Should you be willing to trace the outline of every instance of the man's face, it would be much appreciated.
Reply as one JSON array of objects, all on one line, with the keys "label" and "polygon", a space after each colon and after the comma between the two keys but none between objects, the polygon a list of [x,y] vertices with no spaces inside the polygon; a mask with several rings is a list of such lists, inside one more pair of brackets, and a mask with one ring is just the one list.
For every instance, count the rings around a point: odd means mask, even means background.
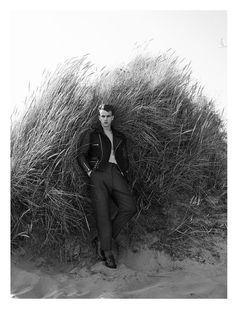
[{"label": "man's face", "polygon": [[112,122],[114,118],[113,114],[112,116],[112,111],[108,111],[108,112],[104,110],[100,110],[99,113],[99,119],[103,128],[108,128],[110,127]]}]

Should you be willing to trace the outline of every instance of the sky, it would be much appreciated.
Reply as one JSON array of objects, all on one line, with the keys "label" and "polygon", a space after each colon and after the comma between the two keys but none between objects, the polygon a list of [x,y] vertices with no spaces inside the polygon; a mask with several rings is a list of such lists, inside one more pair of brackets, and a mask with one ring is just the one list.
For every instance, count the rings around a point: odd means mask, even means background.
[{"label": "sky", "polygon": [[148,52],[154,55],[172,49],[180,59],[185,59],[186,63],[191,62],[192,72],[192,78],[204,87],[204,94],[215,101],[216,108],[221,111],[225,110],[223,116],[226,117],[227,109],[226,85],[227,43],[227,11],[216,11],[198,10],[186,11],[130,10],[96,11],[88,10],[81,11],[77,10],[71,11],[67,10],[61,11],[52,10],[48,11],[16,11],[11,12],[10,34],[11,54],[11,86],[13,90],[11,96],[12,109],[15,105],[21,106],[29,92],[29,84],[31,90],[37,87],[40,83],[44,69],[51,70],[58,64],[72,57],[78,57],[88,54],[92,62],[99,67],[112,67],[128,61],[138,52]]}]

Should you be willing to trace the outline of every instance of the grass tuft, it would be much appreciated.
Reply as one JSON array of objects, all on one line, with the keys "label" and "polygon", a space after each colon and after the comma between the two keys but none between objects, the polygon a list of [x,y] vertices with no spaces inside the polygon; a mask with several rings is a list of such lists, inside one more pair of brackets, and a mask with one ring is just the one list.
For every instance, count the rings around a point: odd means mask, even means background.
[{"label": "grass tuft", "polygon": [[227,146],[225,125],[219,114],[214,108],[213,102],[202,95],[202,88],[197,84],[192,84],[190,67],[167,53],[156,57],[138,56],[125,66],[109,71],[103,70],[98,74],[93,65],[84,57],[80,59],[74,58],[67,61],[45,77],[40,87],[26,99],[27,107],[23,114],[12,122],[11,135],[11,210],[12,242],[17,245],[22,238],[35,243],[41,248],[47,245],[54,246],[74,233],[79,238],[87,239],[94,219],[90,201],[87,191],[87,179],[77,162],[80,146],[81,137],[88,128],[97,121],[97,107],[101,102],[114,105],[116,115],[114,126],[127,136],[130,165],[130,185],[136,198],[139,211],[133,222],[139,232],[158,229],[157,216],[162,215],[166,218],[165,225],[168,235],[194,234],[210,230],[199,220],[204,217],[226,212],[227,185],[226,164]]}]

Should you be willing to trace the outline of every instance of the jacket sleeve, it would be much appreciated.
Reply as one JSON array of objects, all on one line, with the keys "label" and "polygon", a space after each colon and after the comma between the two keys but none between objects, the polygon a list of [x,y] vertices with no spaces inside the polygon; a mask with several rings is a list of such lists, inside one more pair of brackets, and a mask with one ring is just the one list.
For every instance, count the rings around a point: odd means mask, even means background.
[{"label": "jacket sleeve", "polygon": [[79,164],[87,174],[92,170],[89,164],[86,159],[87,155],[90,145],[90,135],[91,133],[89,129],[85,134],[81,141],[78,153],[78,162]]},{"label": "jacket sleeve", "polygon": [[128,181],[128,177],[129,161],[128,154],[127,145],[127,141],[125,137],[123,147],[123,153],[125,165],[125,176],[127,179]]}]

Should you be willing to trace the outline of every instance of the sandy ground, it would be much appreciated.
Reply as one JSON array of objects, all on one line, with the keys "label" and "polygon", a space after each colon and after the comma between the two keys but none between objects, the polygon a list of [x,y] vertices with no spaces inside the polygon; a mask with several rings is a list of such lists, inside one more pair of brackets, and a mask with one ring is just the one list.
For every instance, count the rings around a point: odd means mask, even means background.
[{"label": "sandy ground", "polygon": [[40,259],[35,262],[25,262],[12,259],[11,276],[11,295],[15,298],[227,298],[227,271],[226,244],[221,242],[218,246],[219,256],[216,260],[206,250],[205,255],[205,263],[200,263],[193,260],[187,259],[180,261],[173,261],[167,253],[143,248],[138,252],[134,252],[128,249],[122,252],[118,258],[118,269],[110,269],[104,266],[103,262],[97,261],[94,265],[80,267],[73,265],[68,266],[67,270],[61,271],[51,267],[47,267],[40,265]]}]

